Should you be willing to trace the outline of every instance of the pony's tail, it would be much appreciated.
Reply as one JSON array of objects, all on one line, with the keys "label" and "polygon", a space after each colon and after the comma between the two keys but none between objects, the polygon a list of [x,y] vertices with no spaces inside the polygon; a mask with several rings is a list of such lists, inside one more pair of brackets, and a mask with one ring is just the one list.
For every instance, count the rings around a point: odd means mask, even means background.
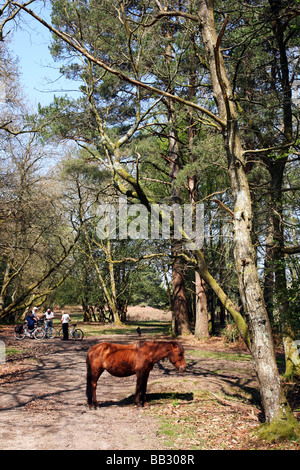
[{"label": "pony's tail", "polygon": [[92,372],[89,358],[89,354],[88,354],[86,359],[87,373],[86,390],[86,394],[88,406],[93,404],[92,397],[92,389],[91,385],[92,377]]}]

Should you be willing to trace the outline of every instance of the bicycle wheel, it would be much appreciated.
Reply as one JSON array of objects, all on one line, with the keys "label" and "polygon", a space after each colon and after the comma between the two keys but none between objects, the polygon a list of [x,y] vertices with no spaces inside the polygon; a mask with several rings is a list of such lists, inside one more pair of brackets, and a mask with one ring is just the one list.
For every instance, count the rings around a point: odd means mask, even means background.
[{"label": "bicycle wheel", "polygon": [[41,327],[40,326],[35,329],[33,334],[35,339],[40,340],[42,340],[45,336],[45,330]]},{"label": "bicycle wheel", "polygon": [[25,337],[26,336],[25,333],[24,329],[20,330],[22,331],[14,331],[14,338],[17,340],[23,340]]},{"label": "bicycle wheel", "polygon": [[73,331],[72,336],[75,341],[81,341],[83,339],[84,335],[83,331],[80,329],[76,329],[74,330]]},{"label": "bicycle wheel", "polygon": [[[58,333],[58,337],[62,340],[64,339],[63,329],[61,327]],[[69,327],[69,331],[68,335],[69,339],[73,336],[71,334],[71,330]]]}]

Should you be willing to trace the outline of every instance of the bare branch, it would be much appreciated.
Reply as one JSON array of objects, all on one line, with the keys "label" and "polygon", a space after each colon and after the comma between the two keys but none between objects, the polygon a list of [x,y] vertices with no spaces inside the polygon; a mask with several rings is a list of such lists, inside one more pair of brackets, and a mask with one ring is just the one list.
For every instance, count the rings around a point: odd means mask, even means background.
[{"label": "bare branch", "polygon": [[226,122],[207,109],[197,104],[173,94],[155,87],[136,79],[130,77],[112,67],[102,60],[94,56],[80,43],[69,35],[58,30],[44,20],[31,10],[24,5],[17,2],[12,2],[12,4],[25,11],[71,47],[86,57],[92,62],[104,69],[110,73],[131,84],[138,87],[141,87],[150,91],[151,93],[163,96],[174,101],[195,109],[208,116],[216,122],[224,129],[226,125]]},{"label": "bare branch", "polygon": [[290,247],[285,247],[281,248],[281,251],[286,254],[295,254],[300,253],[300,246],[294,246]]},{"label": "bare branch", "polygon": [[217,199],[213,199],[211,200],[219,205],[219,207],[220,207],[229,214],[232,218],[233,220],[234,218],[234,213],[221,201]]}]

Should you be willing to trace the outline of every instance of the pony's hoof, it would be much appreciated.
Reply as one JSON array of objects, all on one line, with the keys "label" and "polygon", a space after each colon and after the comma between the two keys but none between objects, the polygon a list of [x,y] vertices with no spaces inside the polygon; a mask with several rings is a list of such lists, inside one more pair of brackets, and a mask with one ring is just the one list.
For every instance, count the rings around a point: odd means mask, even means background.
[{"label": "pony's hoof", "polygon": [[147,402],[141,403],[140,401],[139,403],[135,403],[135,404],[138,408],[142,408],[148,405]]},{"label": "pony's hoof", "polygon": [[98,402],[94,403],[88,404],[89,409],[97,409],[97,408],[100,404],[101,403]]}]

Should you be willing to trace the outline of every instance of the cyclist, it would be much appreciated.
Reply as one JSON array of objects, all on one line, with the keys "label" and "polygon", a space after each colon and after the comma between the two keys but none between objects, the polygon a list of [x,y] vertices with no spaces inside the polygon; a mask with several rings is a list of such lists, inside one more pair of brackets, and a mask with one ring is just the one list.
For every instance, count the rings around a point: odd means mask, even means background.
[{"label": "cyclist", "polygon": [[25,328],[25,334],[28,336],[33,337],[33,332],[35,324],[37,321],[36,317],[34,316],[32,311],[30,310],[29,310],[26,317],[25,318],[25,323],[27,327],[27,332]]},{"label": "cyclist", "polygon": [[53,322],[54,314],[49,307],[44,314],[45,318],[45,336],[47,339],[48,328],[50,331],[50,335],[51,337]]}]

